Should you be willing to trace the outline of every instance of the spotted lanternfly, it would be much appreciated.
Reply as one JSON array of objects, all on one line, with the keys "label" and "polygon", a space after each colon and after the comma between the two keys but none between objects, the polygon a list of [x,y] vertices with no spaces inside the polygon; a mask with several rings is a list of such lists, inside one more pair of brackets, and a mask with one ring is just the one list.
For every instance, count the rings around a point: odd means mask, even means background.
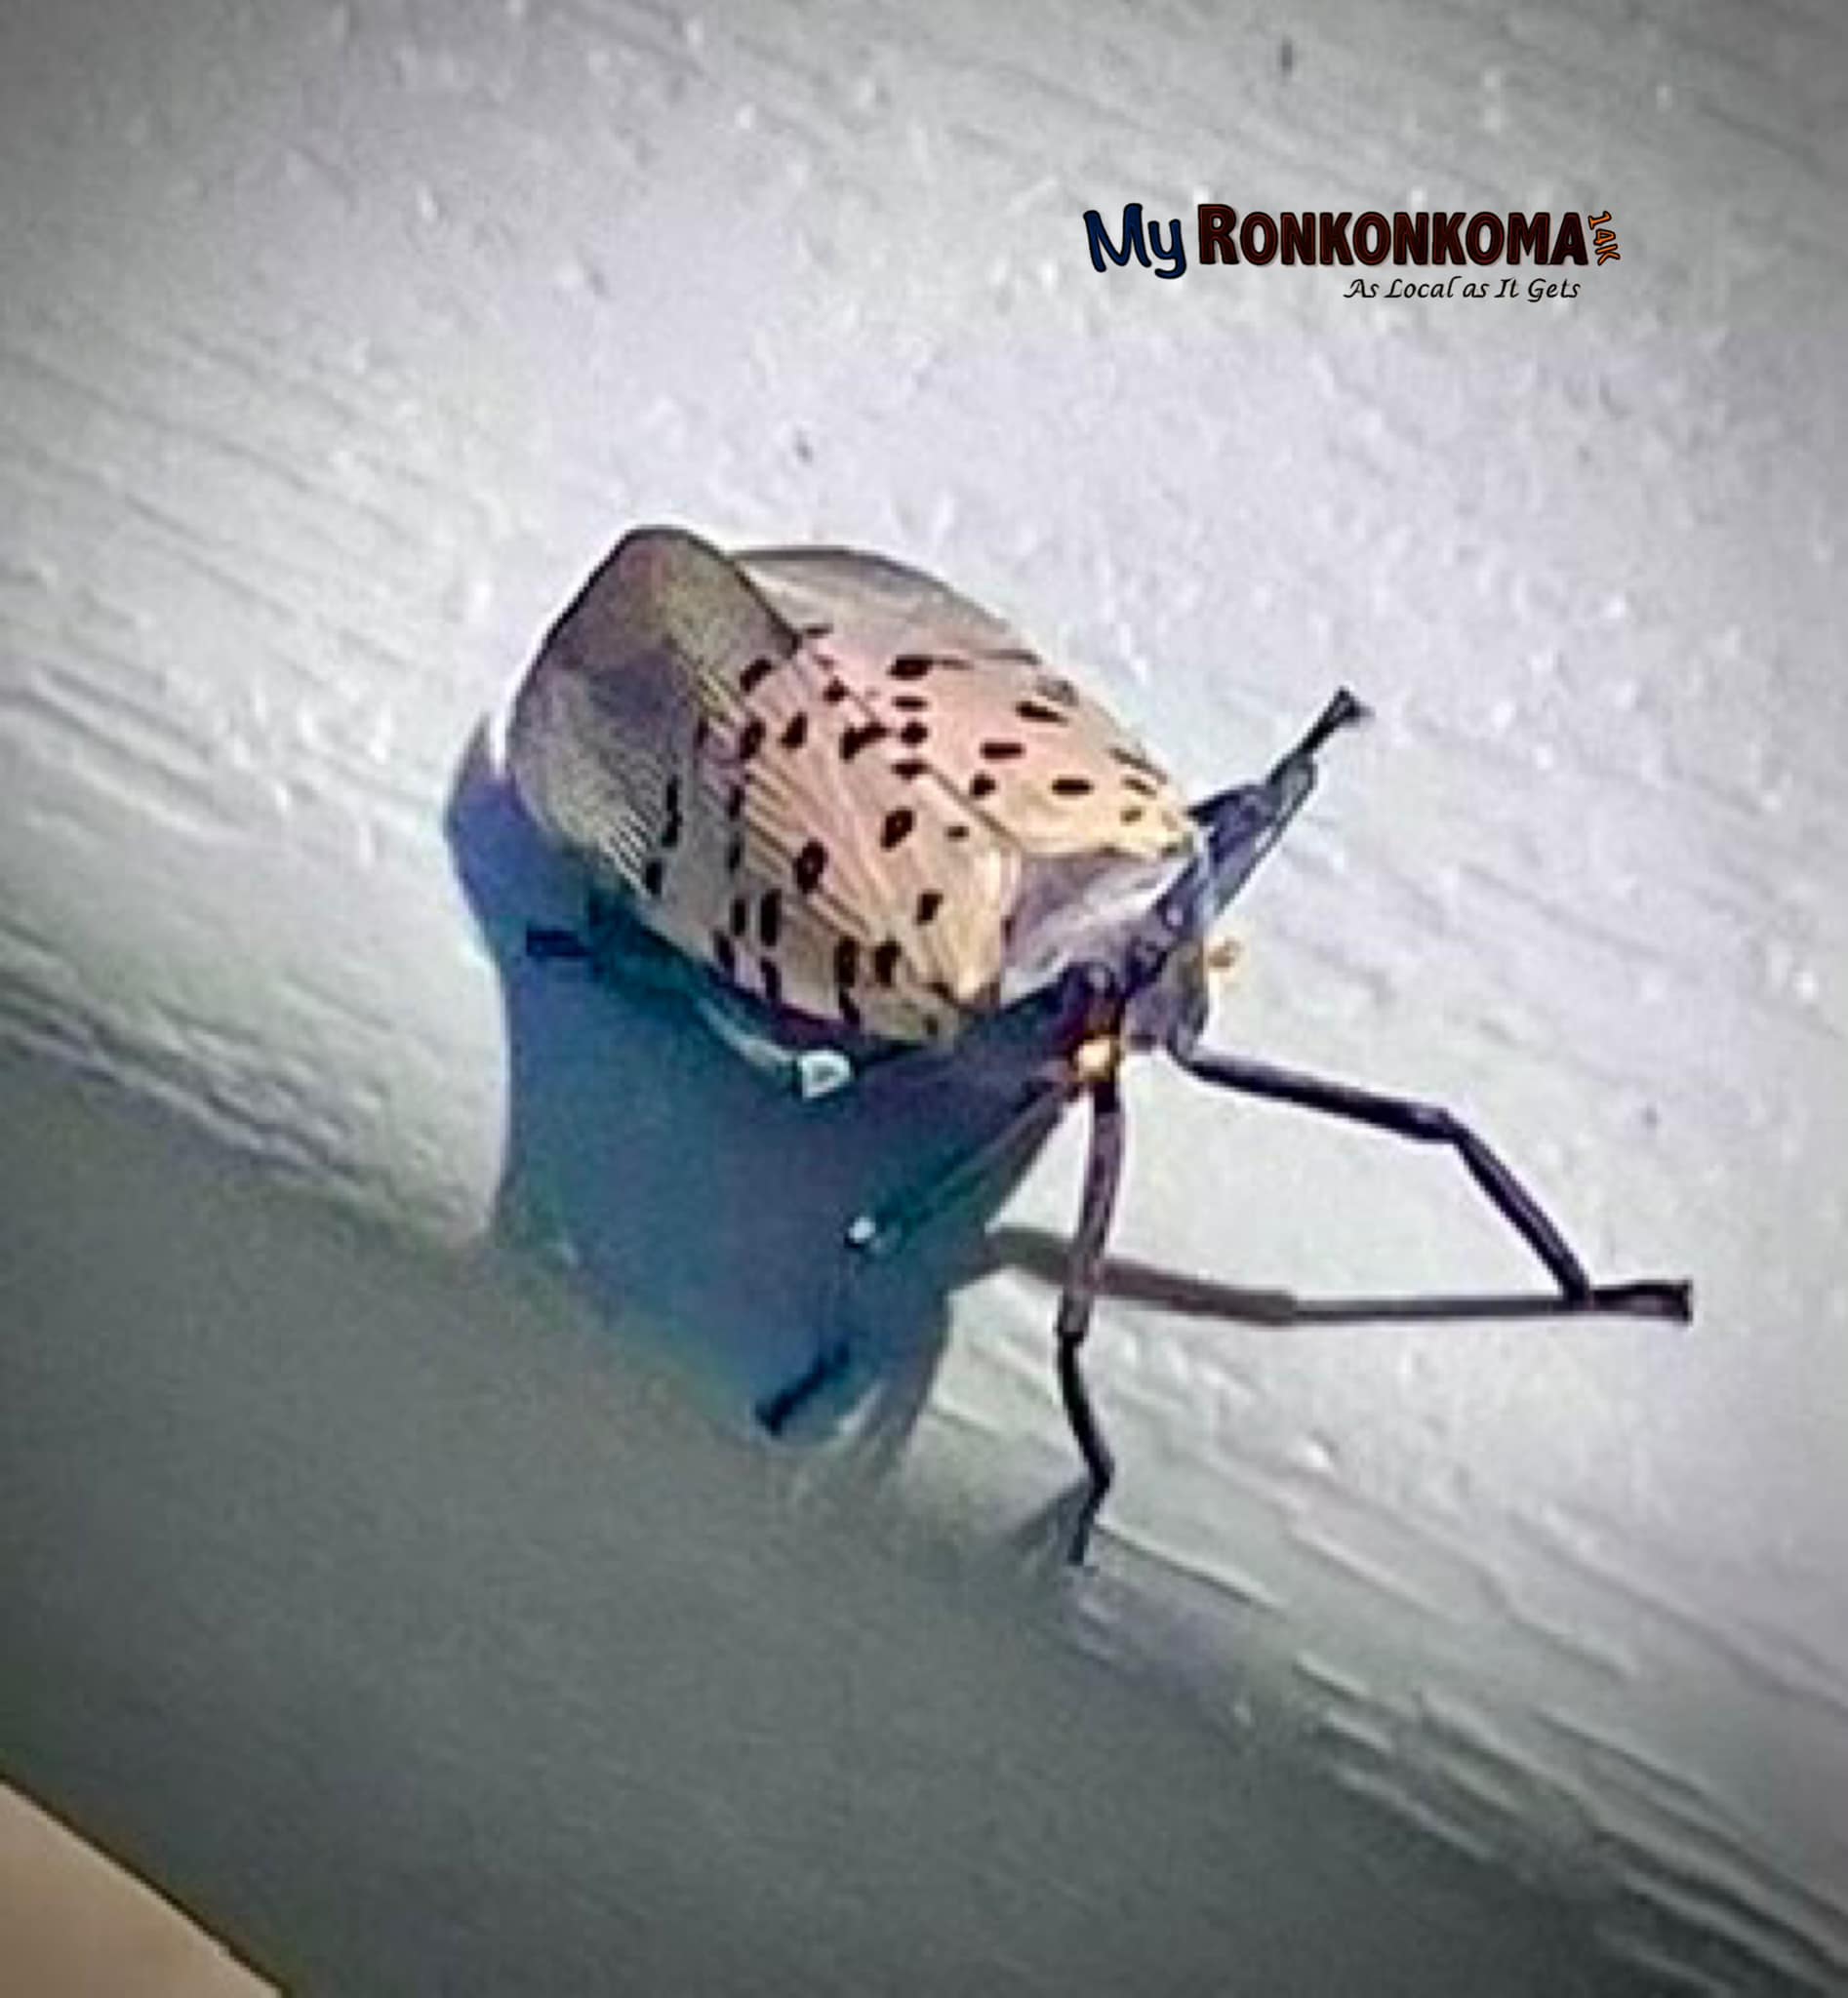
[{"label": "spotted lanternfly", "polygon": [[[1080,1561],[1113,1471],[1080,1366],[1125,1150],[1119,1069],[1127,1052],[1160,1048],[1203,1082],[1449,1147],[1551,1276],[1557,1310],[1688,1317],[1690,1286],[1656,1280],[1596,1287],[1558,1230],[1498,1157],[1450,1112],[1204,1048],[1211,929],[1311,792],[1322,746],[1365,712],[1345,689],[1265,776],[1187,806],[1163,769],[1095,702],[1044,662],[1008,624],[924,574],[878,556],[820,546],[724,554],[683,531],[649,527],[624,538],[554,626],[515,699],[505,741],[511,779],[540,828],[687,965],[699,1011],[737,1051],[808,1096],[843,1085],[874,1060],[946,1058],[1005,1065],[1018,1106],[1003,1132],[960,1164],[846,1227],[841,1253],[849,1271],[888,1253],[1082,1097],[1090,1105],[1090,1146],[1081,1210],[1057,1318],[1058,1381],[1088,1479],[1068,1549]],[[774,1431],[846,1367],[848,1327],[825,1327],[813,1365],[759,1408]],[[533,931],[536,953],[588,955],[590,944],[568,932]]]}]

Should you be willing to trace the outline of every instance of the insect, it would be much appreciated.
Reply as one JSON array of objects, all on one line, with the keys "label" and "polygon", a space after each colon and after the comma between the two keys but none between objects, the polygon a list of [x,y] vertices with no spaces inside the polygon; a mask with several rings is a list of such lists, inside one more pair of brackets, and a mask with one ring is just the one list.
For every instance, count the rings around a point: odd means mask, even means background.
[{"label": "insect", "polygon": [[[509,776],[540,830],[585,868],[593,888],[666,944],[706,1022],[742,1056],[808,1097],[848,1085],[873,1062],[902,1059],[980,1061],[1008,1084],[1009,1111],[997,1135],[941,1173],[845,1225],[839,1251],[846,1276],[895,1250],[1082,1099],[1091,1120],[1083,1194],[1056,1319],[1057,1382],[1087,1476],[1066,1551],[1081,1563],[1114,1468],[1081,1365],[1125,1153],[1121,1068],[1128,1053],[1160,1049],[1205,1084],[1323,1113],[1452,1151],[1549,1275],[1560,1312],[1690,1316],[1691,1286],[1663,1279],[1595,1286],[1561,1233],[1498,1155],[1450,1111],[1204,1047],[1212,928],[1313,790],[1320,751],[1366,711],[1343,689],[1265,775],[1187,805],[1157,761],[999,619],[921,572],[874,555],[824,547],[724,553],[680,529],[651,527],[623,538],[554,625],[515,699],[505,739]],[[851,1330],[825,1326],[812,1364],[757,1411],[774,1432],[846,1367]],[[573,932],[532,930],[535,954],[590,956],[594,944]]]}]

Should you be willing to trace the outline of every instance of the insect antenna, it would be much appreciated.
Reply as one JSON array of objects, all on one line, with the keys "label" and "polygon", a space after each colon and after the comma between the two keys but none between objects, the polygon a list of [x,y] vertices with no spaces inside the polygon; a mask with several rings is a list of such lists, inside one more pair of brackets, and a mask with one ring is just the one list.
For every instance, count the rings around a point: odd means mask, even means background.
[{"label": "insect antenna", "polygon": [[1312,759],[1333,736],[1345,728],[1371,719],[1371,711],[1346,687],[1338,690],[1319,716],[1297,744],[1281,759],[1271,772],[1271,781],[1279,779],[1291,765]]},{"label": "insect antenna", "polygon": [[1310,796],[1316,780],[1315,755],[1337,733],[1369,717],[1370,711],[1348,689],[1340,689],[1297,743],[1277,761],[1264,780],[1228,788],[1191,808],[1191,816],[1204,834],[1205,851],[1198,865],[1168,890],[1158,906],[1161,921],[1171,935],[1200,934],[1227,907]]}]

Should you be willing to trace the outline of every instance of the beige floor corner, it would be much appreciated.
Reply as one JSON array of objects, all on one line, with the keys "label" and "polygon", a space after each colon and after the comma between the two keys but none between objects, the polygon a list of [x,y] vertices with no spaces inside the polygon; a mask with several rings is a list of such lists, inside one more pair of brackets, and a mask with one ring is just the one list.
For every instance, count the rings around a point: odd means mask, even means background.
[{"label": "beige floor corner", "polygon": [[111,1998],[130,1991],[141,1998],[255,1998],[275,1988],[253,1976],[186,1916],[19,1794],[0,1787],[0,1978],[7,1989],[36,1998]]}]

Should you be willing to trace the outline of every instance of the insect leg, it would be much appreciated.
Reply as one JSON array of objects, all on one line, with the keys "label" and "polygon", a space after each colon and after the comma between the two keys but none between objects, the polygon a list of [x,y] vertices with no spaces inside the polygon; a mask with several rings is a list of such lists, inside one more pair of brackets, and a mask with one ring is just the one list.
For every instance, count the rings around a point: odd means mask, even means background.
[{"label": "insect leg", "polygon": [[1049,1088],[1035,1091],[995,1133],[953,1159],[946,1167],[907,1188],[874,1211],[857,1216],[845,1231],[844,1244],[859,1260],[879,1260],[897,1252],[923,1227],[999,1176],[1015,1157],[1046,1134],[1065,1106],[1063,1093]]},{"label": "insect leg", "polygon": [[1313,1077],[1241,1057],[1178,1046],[1172,1050],[1178,1061],[1202,1082],[1351,1121],[1415,1141],[1450,1146],[1504,1219],[1519,1233],[1558,1285],[1563,1307],[1571,1311],[1624,1310],[1686,1320],[1692,1310],[1687,1283],[1658,1280],[1595,1287],[1580,1260],[1535,1199],[1482,1139],[1446,1108]]},{"label": "insect leg", "polygon": [[1091,1091],[1092,1126],[1080,1218],[1071,1247],[1057,1320],[1058,1376],[1063,1403],[1090,1481],[1071,1533],[1066,1555],[1072,1566],[1083,1563],[1094,1525],[1114,1477],[1113,1459],[1099,1424],[1080,1364],[1080,1349],[1090,1327],[1102,1264],[1122,1172],[1125,1146],[1125,1122],[1118,1083],[1113,1073],[1103,1077]]},{"label": "insect leg", "polygon": [[870,1264],[891,1257],[930,1221],[997,1178],[1010,1163],[1043,1138],[1064,1108],[1065,1096],[1048,1088],[1029,1097],[995,1134],[969,1148],[940,1171],[906,1188],[879,1208],[856,1217],[843,1231],[824,1338],[809,1368],[757,1405],[758,1419],[774,1434],[782,1432],[804,1407],[845,1372],[853,1346],[850,1294]]}]

